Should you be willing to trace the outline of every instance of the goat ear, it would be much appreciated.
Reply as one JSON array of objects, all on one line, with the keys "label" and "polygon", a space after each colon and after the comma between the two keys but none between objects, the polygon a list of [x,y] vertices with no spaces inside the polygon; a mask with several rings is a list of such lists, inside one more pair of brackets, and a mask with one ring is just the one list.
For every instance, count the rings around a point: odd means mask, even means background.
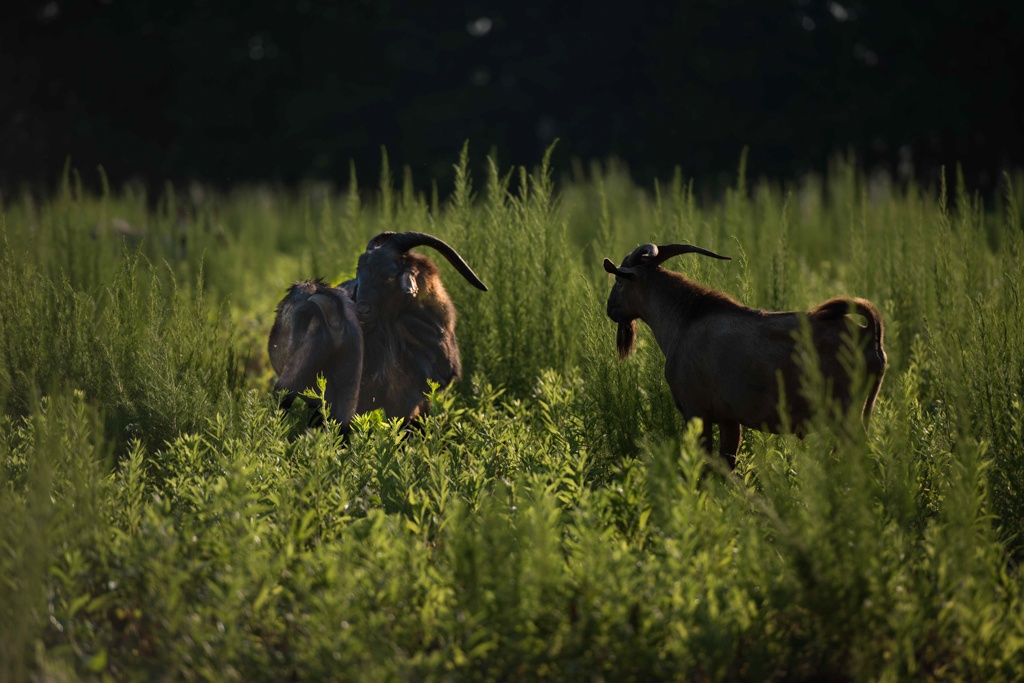
[{"label": "goat ear", "polygon": [[635,277],[632,272],[618,268],[609,259],[605,258],[603,262],[604,269],[609,273],[623,278],[631,280]]}]

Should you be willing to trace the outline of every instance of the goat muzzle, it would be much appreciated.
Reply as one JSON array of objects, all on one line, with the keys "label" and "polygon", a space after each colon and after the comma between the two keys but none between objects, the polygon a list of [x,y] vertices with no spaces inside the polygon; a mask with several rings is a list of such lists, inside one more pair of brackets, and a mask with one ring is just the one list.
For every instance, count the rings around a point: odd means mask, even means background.
[{"label": "goat muzzle", "polygon": [[372,307],[367,302],[359,302],[356,306],[357,317],[362,324],[370,321],[372,314]]}]

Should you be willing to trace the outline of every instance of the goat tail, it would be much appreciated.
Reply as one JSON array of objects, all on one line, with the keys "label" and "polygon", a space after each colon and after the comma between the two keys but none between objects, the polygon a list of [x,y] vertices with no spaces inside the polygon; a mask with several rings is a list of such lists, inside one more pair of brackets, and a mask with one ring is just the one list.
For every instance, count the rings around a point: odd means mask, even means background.
[{"label": "goat tail", "polygon": [[867,330],[872,338],[870,347],[874,358],[869,360],[868,372],[872,378],[872,385],[869,389],[862,415],[862,420],[866,429],[867,428],[875,400],[880,388],[887,364],[887,360],[883,345],[884,328],[881,315],[877,309],[870,301],[860,298],[836,298],[823,303],[811,311],[811,316],[825,318],[839,318],[851,312],[861,315],[867,320]]},{"label": "goat tail", "polygon": [[810,313],[812,317],[822,319],[832,319],[839,318],[851,312],[864,316],[868,323],[867,327],[873,338],[873,342],[876,350],[881,352],[884,332],[881,314],[870,301],[860,298],[837,298],[826,301],[814,308]]},{"label": "goat tail", "polygon": [[864,299],[855,298],[850,301],[858,313],[866,318],[873,337],[875,359],[878,366],[868,369],[873,379],[862,413],[862,420],[866,430],[868,427],[873,407],[880,388],[887,364],[887,358],[883,346],[884,329],[880,313],[872,303]]},{"label": "goat tail", "polygon": [[868,326],[873,334],[876,351],[882,354],[884,330],[881,315],[875,306],[869,300],[858,298],[854,298],[847,301],[853,306],[857,313],[863,316],[868,322]]}]

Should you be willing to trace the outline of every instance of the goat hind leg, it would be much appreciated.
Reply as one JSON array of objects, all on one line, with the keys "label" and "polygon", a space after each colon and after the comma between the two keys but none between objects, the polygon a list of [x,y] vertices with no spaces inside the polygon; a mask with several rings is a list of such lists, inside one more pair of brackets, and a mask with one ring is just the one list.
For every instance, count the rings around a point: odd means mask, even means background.
[{"label": "goat hind leg", "polygon": [[720,433],[720,454],[732,470],[735,468],[737,454],[742,438],[742,428],[740,424],[735,422],[724,422],[719,423]]},{"label": "goat hind leg", "polygon": [[278,406],[280,410],[287,412],[297,397],[297,393],[290,391],[282,394],[280,398]]},{"label": "goat hind leg", "polygon": [[700,445],[705,452],[709,455],[713,453],[713,431],[714,423],[709,420],[704,420],[701,434],[699,440]]}]

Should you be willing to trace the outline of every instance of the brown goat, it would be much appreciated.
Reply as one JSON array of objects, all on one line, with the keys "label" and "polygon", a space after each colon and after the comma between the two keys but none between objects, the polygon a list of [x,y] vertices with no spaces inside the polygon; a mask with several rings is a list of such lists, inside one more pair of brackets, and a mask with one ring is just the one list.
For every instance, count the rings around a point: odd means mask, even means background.
[{"label": "brown goat", "polygon": [[461,376],[461,359],[455,332],[456,310],[442,283],[437,266],[427,257],[408,251],[414,247],[428,246],[440,252],[467,281],[482,291],[488,289],[454,249],[436,237],[418,232],[384,232],[371,239],[358,261],[356,278],[338,286],[354,296],[364,338],[364,359],[357,411],[361,413],[382,408],[387,416],[409,420],[429,412],[427,379],[436,382],[443,388]]},{"label": "brown goat", "polygon": [[325,398],[330,407],[330,415],[347,433],[351,419],[356,409],[363,363],[363,342],[362,331],[355,314],[355,303],[344,290],[331,287],[323,282],[310,280],[293,284],[279,305],[268,342],[268,350],[272,366],[278,375],[277,388],[286,392],[280,404],[286,410],[302,390],[316,388],[317,374],[323,374],[326,380]]},{"label": "brown goat", "polygon": [[[607,316],[618,324],[617,345],[621,359],[627,357],[634,347],[636,318],[647,322],[666,358],[665,375],[677,406],[686,421],[698,417],[703,420],[702,444],[710,451],[713,424],[720,426],[720,453],[732,468],[739,447],[743,426],[775,433],[788,428],[801,433],[811,416],[812,406],[800,389],[802,373],[797,360],[797,336],[805,320],[808,324],[821,373],[833,396],[845,410],[856,401],[866,426],[886,368],[881,316],[869,301],[857,298],[832,298],[808,312],[772,312],[749,308],[723,294],[659,266],[670,257],[687,253],[696,253],[724,260],[728,258],[688,244],[655,245],[646,243],[629,254],[618,268],[605,258],[604,269],[617,277],[607,302]],[[839,357],[853,328],[870,383],[865,396],[853,397],[854,382]],[[860,314],[869,321],[866,327],[851,322],[848,312]],[[779,410],[783,397],[786,410],[782,415]]]}]

